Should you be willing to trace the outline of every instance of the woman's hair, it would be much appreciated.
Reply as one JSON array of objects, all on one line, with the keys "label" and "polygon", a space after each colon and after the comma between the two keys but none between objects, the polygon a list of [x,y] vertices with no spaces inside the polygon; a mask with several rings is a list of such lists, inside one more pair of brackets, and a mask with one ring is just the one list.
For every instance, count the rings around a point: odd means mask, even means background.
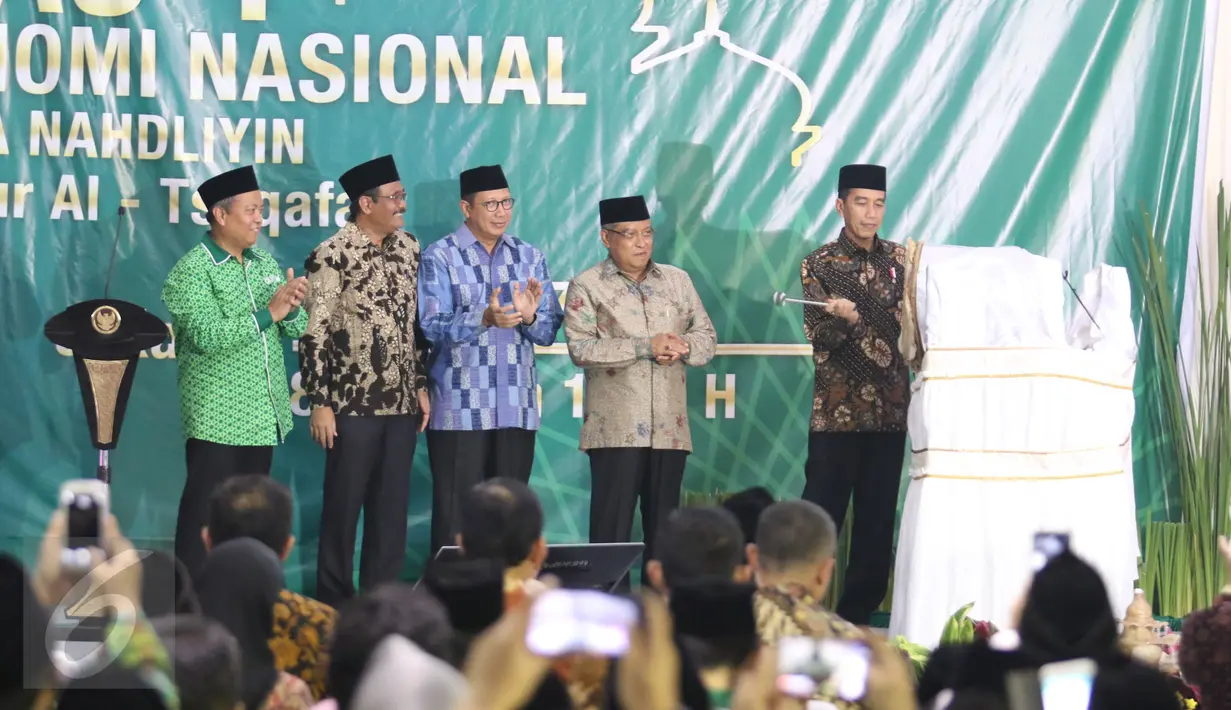
[{"label": "woman's hair", "polygon": [[1065,551],[1054,558],[1035,575],[1024,605],[1019,630],[1022,652],[1039,664],[1079,658],[1090,658],[1100,662],[1119,656],[1117,620],[1111,609],[1107,590],[1098,572],[1071,552]]}]

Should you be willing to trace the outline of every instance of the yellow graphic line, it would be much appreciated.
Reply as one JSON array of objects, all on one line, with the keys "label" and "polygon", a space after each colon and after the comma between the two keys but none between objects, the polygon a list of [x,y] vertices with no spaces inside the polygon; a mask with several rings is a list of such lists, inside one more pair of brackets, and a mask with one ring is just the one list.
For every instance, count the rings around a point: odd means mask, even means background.
[{"label": "yellow graphic line", "polygon": [[657,38],[631,61],[631,73],[639,75],[655,67],[675,60],[701,48],[710,38],[717,38],[721,47],[755,63],[759,64],[784,77],[795,87],[800,96],[802,110],[792,127],[793,133],[809,135],[807,139],[791,152],[792,167],[800,167],[803,154],[820,140],[822,130],[820,126],[809,123],[814,107],[809,88],[796,73],[779,63],[732,43],[729,33],[720,29],[721,18],[717,6],[717,0],[706,0],[707,6],[705,29],[694,34],[692,42],[662,55],[658,53],[671,39],[671,31],[665,26],[647,24],[653,13],[655,0],[643,0],[642,11],[631,29],[636,33],[654,34]]}]

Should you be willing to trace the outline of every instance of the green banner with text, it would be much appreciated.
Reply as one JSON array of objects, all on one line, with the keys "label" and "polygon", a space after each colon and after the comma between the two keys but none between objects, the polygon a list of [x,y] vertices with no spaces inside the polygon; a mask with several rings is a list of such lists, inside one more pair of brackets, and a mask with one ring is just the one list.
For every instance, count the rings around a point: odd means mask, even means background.
[{"label": "green banner with text", "polygon": [[[890,169],[886,238],[977,246],[1016,245],[1060,260],[1078,277],[1099,262],[1132,265],[1132,221],[1144,203],[1165,235],[1177,291],[1184,271],[1200,101],[1202,3],[1086,0],[469,0],[460,3],[395,0],[0,0],[0,373],[7,403],[0,410],[0,528],[7,537],[38,534],[65,479],[92,476],[95,466],[71,359],[42,337],[44,320],[76,301],[102,296],[117,227],[120,234],[110,293],[168,318],[158,292],[170,267],[206,230],[196,184],[229,167],[252,162],[268,195],[265,248],[298,273],[308,252],[337,229],[348,204],[336,180],[348,166],[393,152],[410,195],[407,226],[426,245],[458,226],[457,175],[468,166],[502,163],[518,201],[511,231],[541,248],[559,285],[602,258],[596,202],[603,197],[641,193],[649,198],[657,232],[655,258],[688,270],[719,331],[718,357],[688,377],[694,447],[684,484],[688,491],[734,490],[759,483],[788,498],[802,491],[813,372],[798,310],[773,307],[773,291],[799,292],[799,261],[840,229],[833,207],[837,168],[847,162],[879,162]],[[114,465],[113,507],[130,536],[171,538],[185,472],[172,345],[169,341],[141,359]],[[538,354],[543,415],[532,482],[544,501],[549,541],[584,541],[589,507],[588,462],[578,450],[582,379],[560,342]],[[297,427],[275,455],[273,474],[296,493],[298,548],[287,569],[292,586],[312,586],[325,456],[310,438],[297,374],[291,380]],[[1157,459],[1159,437],[1140,385],[1135,474],[1141,514],[1166,514],[1176,493]],[[413,473],[407,575],[426,557],[430,493],[426,447],[420,446]],[[284,354],[297,370],[293,343]]]}]

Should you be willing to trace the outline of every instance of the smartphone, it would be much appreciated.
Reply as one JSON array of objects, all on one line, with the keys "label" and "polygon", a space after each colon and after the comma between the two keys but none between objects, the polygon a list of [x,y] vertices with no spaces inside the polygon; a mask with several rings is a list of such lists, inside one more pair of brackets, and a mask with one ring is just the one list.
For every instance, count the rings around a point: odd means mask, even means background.
[{"label": "smartphone", "polygon": [[1092,659],[1078,659],[1044,665],[1038,671],[1042,710],[1088,710],[1091,700],[1094,680],[1097,673],[1097,664]]},{"label": "smartphone", "polygon": [[98,479],[75,479],[64,482],[60,489],[59,501],[65,512],[67,525],[64,546],[61,553],[61,563],[72,570],[88,570],[92,564],[91,548],[104,550],[102,525],[109,511],[109,486]]},{"label": "smartphone", "polygon": [[526,636],[526,647],[536,655],[552,658],[578,653],[606,657],[620,657],[628,651],[631,631],[638,621],[640,613],[636,604],[631,600],[601,591],[558,589],[543,593],[535,602],[531,609]]},{"label": "smartphone", "polygon": [[1066,533],[1052,532],[1040,532],[1035,534],[1033,559],[1035,572],[1039,571],[1053,559],[1069,550],[1070,535]]},{"label": "smartphone", "polygon": [[866,694],[871,655],[870,649],[865,643],[855,640],[804,637],[783,637],[778,644],[778,666],[777,689],[783,695],[799,699],[809,699],[818,693],[849,702],[858,702]]}]

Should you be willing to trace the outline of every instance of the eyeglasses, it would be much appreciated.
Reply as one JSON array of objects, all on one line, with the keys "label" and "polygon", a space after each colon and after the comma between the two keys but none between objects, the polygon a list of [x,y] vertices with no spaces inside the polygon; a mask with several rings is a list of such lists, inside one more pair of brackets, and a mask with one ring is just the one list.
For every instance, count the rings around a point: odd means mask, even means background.
[{"label": "eyeglasses", "polygon": [[407,198],[407,192],[403,191],[392,195],[374,195],[370,198],[374,200],[383,199],[388,199],[393,200],[396,202],[404,202]]},{"label": "eyeglasses", "polygon": [[627,231],[627,232],[611,229],[606,229],[607,233],[615,234],[630,240],[637,238],[639,236],[648,240],[653,239],[655,234],[655,230],[651,228],[643,231]]},{"label": "eyeglasses", "polygon": [[495,213],[499,207],[507,210],[512,210],[516,202],[514,198],[507,198],[497,201],[496,200],[479,203],[489,212]]}]

